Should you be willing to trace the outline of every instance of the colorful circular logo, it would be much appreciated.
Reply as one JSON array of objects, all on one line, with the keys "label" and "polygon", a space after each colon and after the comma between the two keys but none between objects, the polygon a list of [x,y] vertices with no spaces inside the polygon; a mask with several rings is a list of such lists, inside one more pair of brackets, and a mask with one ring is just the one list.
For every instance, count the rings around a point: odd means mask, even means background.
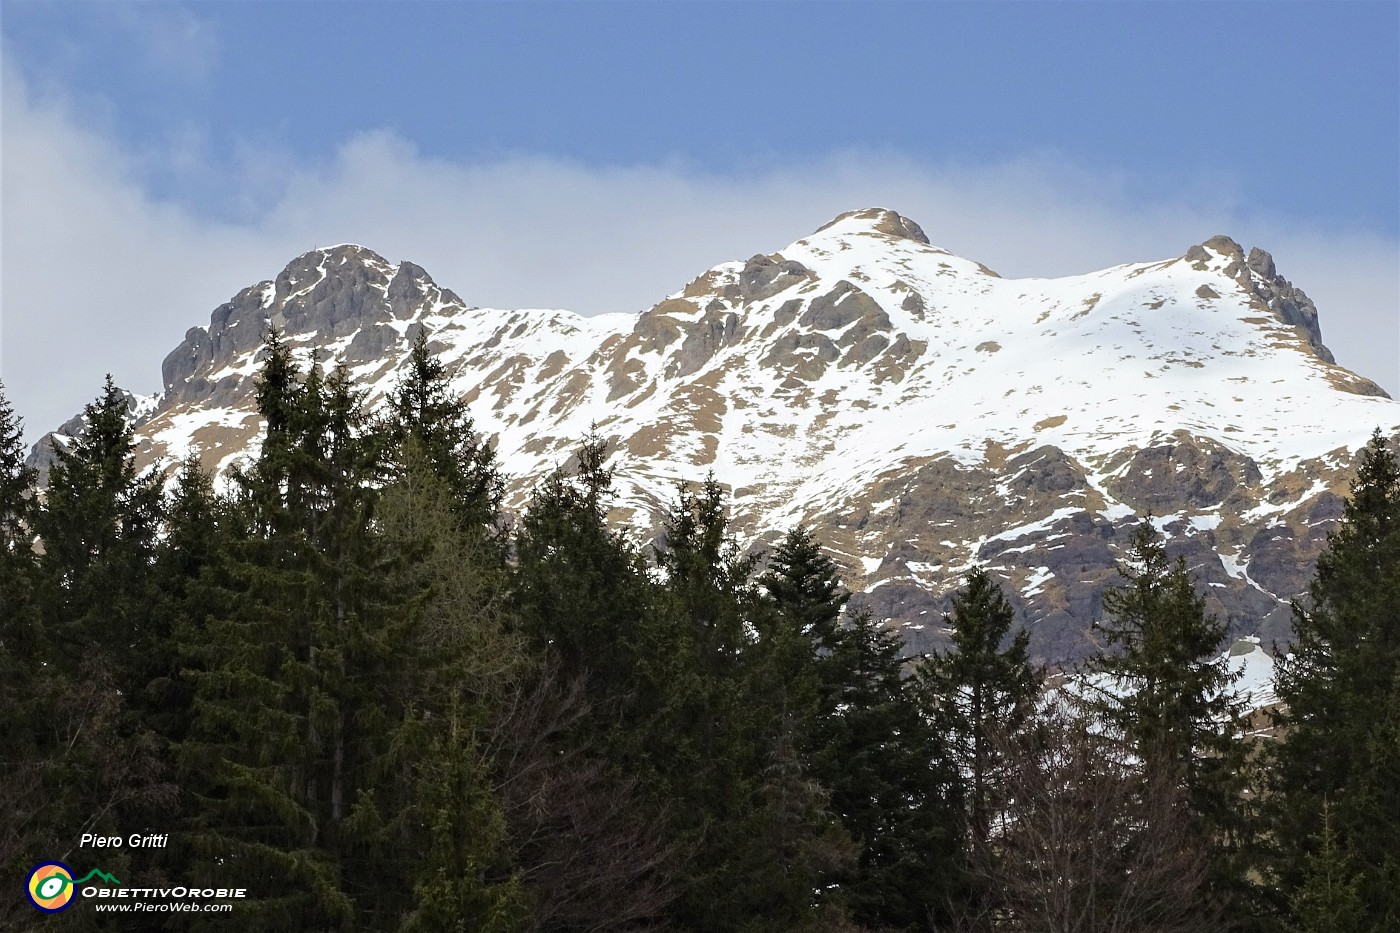
[{"label": "colorful circular logo", "polygon": [[66,909],[73,900],[74,892],[73,872],[69,866],[60,862],[45,862],[36,866],[29,875],[27,885],[28,897],[35,908],[43,912],[56,913]]}]

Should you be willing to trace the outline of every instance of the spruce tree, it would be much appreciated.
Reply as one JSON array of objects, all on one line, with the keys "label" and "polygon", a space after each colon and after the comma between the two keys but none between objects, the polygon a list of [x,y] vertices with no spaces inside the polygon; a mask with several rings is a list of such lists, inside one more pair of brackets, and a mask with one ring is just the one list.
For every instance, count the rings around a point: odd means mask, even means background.
[{"label": "spruce tree", "polygon": [[33,515],[36,502],[36,472],[25,464],[22,425],[4,394],[4,384],[0,382],[0,648],[17,664],[37,664],[38,634],[32,601],[35,557],[33,546]]},{"label": "spruce tree", "polygon": [[822,727],[824,686],[819,654],[830,654],[840,608],[845,602],[834,567],[804,527],[790,531],[776,549],[758,582],[769,598],[752,614],[754,643],[744,651],[743,678],[749,698],[743,703],[752,710],[760,767],[754,822],[755,841],[749,857],[766,864],[775,883],[766,896],[771,906],[767,921],[781,929],[802,929],[821,915],[829,921],[845,914],[845,894],[839,886],[854,870],[857,847],[833,809],[831,786],[814,755]]},{"label": "spruce tree", "polygon": [[45,501],[35,517],[35,527],[42,541],[40,597],[50,638],[63,648],[59,662],[71,672],[82,655],[97,652],[124,694],[140,702],[147,683],[171,651],[168,634],[149,610],[156,598],[152,569],[161,514],[161,491],[155,474],[137,475],[128,400],[108,375],[100,396],[85,407],[83,429],[66,443],[54,443],[56,461],[49,471]]},{"label": "spruce tree", "polygon": [[1374,923],[1367,924],[1363,917],[1359,890],[1360,878],[1354,858],[1340,843],[1332,824],[1329,806],[1324,802],[1321,828],[1315,851],[1304,860],[1302,883],[1287,899],[1294,919],[1288,926],[1290,933],[1362,933],[1383,929]]},{"label": "spruce tree", "polygon": [[808,527],[800,525],[788,532],[781,543],[775,548],[759,581],[779,610],[791,620],[801,634],[810,641],[818,652],[830,655],[837,641],[841,615],[850,597],[842,588],[836,564],[823,551]]},{"label": "spruce tree", "polygon": [[32,509],[35,502],[34,493],[36,472],[25,464],[22,421],[16,415],[4,391],[4,384],[0,381],[0,549],[6,555],[29,553],[32,533],[30,526]]},{"label": "spruce tree", "polygon": [[[161,511],[161,493],[153,475],[137,476],[128,400],[108,376],[101,394],[84,409],[84,423],[75,436],[55,446],[46,495],[30,514],[40,553],[22,558],[23,577],[33,581],[25,588],[33,597],[24,611],[27,634],[15,641],[23,668],[20,678],[30,719],[16,728],[21,737],[28,731],[39,768],[28,773],[40,780],[44,798],[27,822],[31,840],[47,839],[68,852],[73,832],[130,833],[126,827],[156,827],[171,810],[176,796],[159,739],[146,722],[156,699],[150,690],[151,681],[174,655],[162,616],[155,610],[156,588],[152,566]],[[114,853],[112,872],[125,871],[132,876],[132,852]]]},{"label": "spruce tree", "polygon": [[590,703],[600,717],[628,716],[635,702],[655,703],[655,696],[639,697],[637,691],[647,691],[647,683],[639,676],[640,652],[656,596],[641,556],[607,522],[613,477],[606,465],[606,444],[592,435],[579,448],[575,475],[557,471],[536,489],[516,534],[512,601],[522,629],[541,649],[548,648],[558,656],[563,678],[585,677]]},{"label": "spruce tree", "polygon": [[166,740],[177,743],[186,737],[193,712],[193,694],[189,677],[182,673],[187,660],[177,646],[199,642],[207,619],[220,611],[219,593],[211,587],[210,572],[225,558],[234,525],[227,502],[214,491],[214,477],[202,469],[197,455],[191,454],[181,463],[166,501],[162,540],[158,542],[154,572],[159,596],[151,611],[163,618],[161,625],[177,648],[166,657],[164,666],[153,671],[154,676],[147,688],[152,700],[147,722]]},{"label": "spruce tree", "polygon": [[846,839],[829,832],[819,835],[823,902],[849,911],[853,920],[873,928],[923,928],[946,909],[954,887],[952,865],[956,849],[957,782],[944,742],[922,717],[912,683],[905,676],[901,642],[863,613],[844,619],[849,594],[842,588],[837,568],[805,527],[798,526],[780,541],[759,581],[774,606],[773,621],[760,629],[759,651],[766,649],[770,629],[794,644],[779,684],[763,677],[780,699],[768,707],[803,709],[801,751],[804,774],[825,793],[826,820],[834,818]]},{"label": "spruce tree", "polygon": [[1032,720],[1043,677],[1028,661],[1028,633],[1023,629],[1008,639],[1015,613],[1000,588],[981,567],[968,571],[963,588],[952,596],[952,613],[944,622],[952,631],[953,650],[928,656],[917,670],[919,693],[933,723],[949,740],[956,764],[966,783],[966,829],[974,845],[986,845],[991,834],[993,817],[1005,799],[1001,776],[1003,765],[1000,749],[1022,737]]},{"label": "spruce tree", "polygon": [[695,929],[733,930],[748,922],[763,930],[770,921],[769,912],[783,913],[789,905],[767,903],[767,880],[753,874],[753,866],[764,859],[755,852],[765,844],[763,769],[772,762],[742,668],[750,661],[757,596],[751,578],[755,560],[743,554],[729,532],[724,492],[712,476],[696,492],[681,485],[676,502],[664,522],[663,543],[656,560],[665,576],[664,599],[647,634],[648,680],[660,686],[659,703],[645,729],[650,744],[645,763],[657,774],[652,786],[674,801],[680,844],[694,848],[678,908]]},{"label": "spruce tree", "polygon": [[1400,807],[1393,789],[1400,776],[1400,467],[1393,452],[1377,430],[1361,453],[1357,473],[1339,527],[1329,535],[1329,548],[1320,556],[1307,599],[1293,605],[1294,644],[1290,653],[1279,661],[1277,690],[1281,703],[1276,718],[1283,739],[1273,760],[1271,807],[1278,846],[1278,873],[1284,893],[1299,889],[1317,856],[1326,812],[1337,847],[1353,856],[1344,868],[1358,884],[1364,923],[1386,929],[1400,921],[1400,862],[1393,843],[1400,833]]},{"label": "spruce tree", "polygon": [[[7,727],[0,731],[0,783],[5,789],[5,800],[0,805],[0,871],[11,877],[21,877],[54,843],[62,821],[77,815],[55,810],[45,771],[55,749],[48,736],[50,684],[56,671],[43,665],[45,639],[33,600],[35,557],[32,547],[32,508],[35,501],[34,472],[25,466],[21,425],[0,386],[0,710]],[[0,906],[0,926],[19,925],[27,905],[14,904],[12,910]]]},{"label": "spruce tree", "polygon": [[832,787],[832,808],[859,847],[855,875],[842,887],[854,920],[872,928],[931,930],[946,922],[949,909],[960,896],[958,870],[961,782],[944,735],[923,716],[913,681],[903,674],[907,664],[899,637],[882,629],[866,612],[860,612],[841,631],[829,662],[836,672],[822,679],[835,685],[815,755],[819,773]]},{"label": "spruce tree", "polygon": [[751,630],[746,624],[757,596],[752,579],[758,557],[744,554],[729,532],[726,495],[712,474],[694,492],[682,484],[678,489],[678,500],[664,524],[664,548],[658,551],[658,563],[666,575],[667,587],[679,612],[689,622],[702,657],[716,675],[734,672],[745,647],[751,643]]},{"label": "spruce tree", "polygon": [[411,436],[419,446],[419,456],[425,459],[435,474],[452,488],[459,516],[468,523],[485,524],[496,520],[504,489],[503,479],[496,464],[494,452],[477,433],[466,405],[450,387],[445,366],[428,350],[426,330],[420,330],[411,348],[406,371],[389,396],[388,431],[387,443],[398,449]]},{"label": "spruce tree", "polygon": [[1220,655],[1226,636],[1226,623],[1204,612],[1204,600],[1195,592],[1184,559],[1169,560],[1161,537],[1150,521],[1142,521],[1134,535],[1127,564],[1119,567],[1126,583],[1103,594],[1104,621],[1100,626],[1110,652],[1091,656],[1086,663],[1089,709],[1132,749],[1144,766],[1167,773],[1147,775],[1146,781],[1170,781],[1180,789],[1200,838],[1211,844],[1211,886],[1221,899],[1237,896],[1245,877],[1237,854],[1247,829],[1242,825],[1245,754],[1240,704],[1229,688],[1235,678]]},{"label": "spruce tree", "polygon": [[685,676],[696,667],[691,652],[677,639],[684,631],[663,609],[661,594],[638,551],[607,522],[612,480],[605,443],[592,434],[581,445],[573,472],[558,471],[537,487],[516,534],[511,609],[518,631],[530,641],[529,654],[539,661],[513,704],[538,714],[512,717],[505,731],[520,750],[506,755],[524,775],[501,774],[512,845],[537,928],[627,929],[655,920],[674,901],[675,840],[695,814],[680,802],[694,759],[678,753],[689,738],[670,718],[676,700],[687,701]]},{"label": "spruce tree", "polygon": [[302,379],[286,347],[274,332],[258,385],[259,409],[267,424],[260,457],[247,474],[240,475],[236,514],[242,526],[214,572],[219,609],[185,646],[195,698],[195,718],[181,752],[188,783],[202,799],[194,834],[202,872],[234,876],[258,895],[239,922],[277,927],[345,924],[355,915],[358,899],[373,900],[375,882],[350,818],[373,762],[382,756],[386,732],[374,695],[395,646],[383,631],[402,615],[386,574],[393,562],[373,524],[383,443],[366,429],[360,398],[341,367],[326,376],[315,362]]},{"label": "spruce tree", "polygon": [[364,638],[378,642],[374,655],[379,661],[363,725],[385,735],[378,753],[366,759],[366,776],[348,820],[364,887],[356,896],[359,922],[371,928],[392,928],[401,919],[405,930],[516,930],[525,914],[527,893],[514,871],[507,818],[499,793],[492,738],[533,664],[523,638],[511,630],[506,600],[506,570],[483,525],[462,523],[454,487],[439,476],[416,438],[408,437],[400,451],[398,474],[384,491],[377,512],[387,548],[405,558],[384,570],[405,595],[403,610]]}]

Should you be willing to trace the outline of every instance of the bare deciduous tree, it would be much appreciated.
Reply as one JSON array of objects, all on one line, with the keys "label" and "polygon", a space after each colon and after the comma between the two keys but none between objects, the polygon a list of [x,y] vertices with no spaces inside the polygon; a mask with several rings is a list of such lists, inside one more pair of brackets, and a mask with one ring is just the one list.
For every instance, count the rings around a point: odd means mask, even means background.
[{"label": "bare deciduous tree", "polygon": [[663,929],[662,914],[677,894],[673,878],[677,855],[666,841],[661,814],[649,814],[640,801],[634,783],[609,773],[604,763],[569,738],[568,731],[587,711],[582,681],[563,681],[556,665],[549,663],[536,680],[513,693],[508,711],[494,731],[489,752],[495,766],[498,793],[505,812],[516,871],[531,899],[530,931],[566,930],[581,933],[638,933]]},{"label": "bare deciduous tree", "polygon": [[970,870],[985,884],[985,894],[959,924],[966,933],[1005,931],[1045,933],[1190,933],[1221,929],[1221,914],[1204,895],[1208,856],[1167,764],[1137,760],[1123,745],[1100,733],[1083,718],[1067,712],[1051,710],[1045,723],[1044,741],[1031,744],[1001,741],[1008,763],[1008,801],[987,844],[973,851]]}]

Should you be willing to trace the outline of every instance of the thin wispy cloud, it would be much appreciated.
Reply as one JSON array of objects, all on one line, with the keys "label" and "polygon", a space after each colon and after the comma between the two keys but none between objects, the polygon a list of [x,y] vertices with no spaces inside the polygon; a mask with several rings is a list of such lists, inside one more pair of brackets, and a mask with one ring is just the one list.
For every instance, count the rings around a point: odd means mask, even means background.
[{"label": "thin wispy cloud", "polygon": [[[1242,209],[1225,179],[1197,179],[1193,188],[1144,201],[1103,171],[1045,153],[990,165],[930,165],[896,151],[850,151],[736,175],[709,174],[679,165],[595,167],[543,156],[517,155],[482,164],[428,158],[391,131],[366,132],[345,140],[330,159],[314,163],[246,141],[220,181],[240,208],[238,221],[211,219],[180,203],[158,200],[143,183],[143,157],[81,121],[60,97],[36,98],[16,68],[4,65],[3,318],[0,357],[5,385],[33,438],[61,422],[95,394],[105,371],[134,392],[158,391],[161,361],[190,327],[207,324],[209,312],[246,285],[274,276],[290,258],[315,246],[358,241],[393,260],[412,259],[471,304],[487,307],[566,307],[582,313],[643,310],[715,263],[781,249],[844,210],[880,204],[919,221],[935,243],[1011,276],[1067,276],[1125,262],[1168,258],[1219,232],[1273,251],[1281,271],[1308,292],[1321,309],[1324,336],[1342,363],[1400,393],[1400,285],[1396,276],[1397,242],[1377,234],[1306,229],[1283,217],[1260,216]],[[198,137],[171,155],[198,163]]]}]

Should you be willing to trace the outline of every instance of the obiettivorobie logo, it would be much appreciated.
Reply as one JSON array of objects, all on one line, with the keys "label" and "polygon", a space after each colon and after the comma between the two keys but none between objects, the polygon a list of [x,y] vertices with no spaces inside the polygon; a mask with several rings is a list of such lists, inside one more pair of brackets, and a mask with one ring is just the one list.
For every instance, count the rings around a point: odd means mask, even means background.
[{"label": "obiettivorobie logo", "polygon": [[29,874],[26,883],[26,893],[36,910],[51,914],[66,910],[79,896],[92,902],[95,910],[102,912],[223,912],[233,909],[232,901],[248,898],[247,889],[227,887],[191,887],[183,885],[164,887],[148,887],[127,885],[102,869],[93,869],[78,879],[68,864],[58,861],[46,861],[35,866]]},{"label": "obiettivorobie logo", "polygon": [[38,864],[29,874],[26,887],[29,899],[35,908],[45,913],[58,913],[70,906],[74,898],[76,888],[96,877],[108,884],[120,886],[121,882],[109,874],[98,869],[93,869],[80,879],[74,879],[74,871],[63,862],[51,861]]}]

